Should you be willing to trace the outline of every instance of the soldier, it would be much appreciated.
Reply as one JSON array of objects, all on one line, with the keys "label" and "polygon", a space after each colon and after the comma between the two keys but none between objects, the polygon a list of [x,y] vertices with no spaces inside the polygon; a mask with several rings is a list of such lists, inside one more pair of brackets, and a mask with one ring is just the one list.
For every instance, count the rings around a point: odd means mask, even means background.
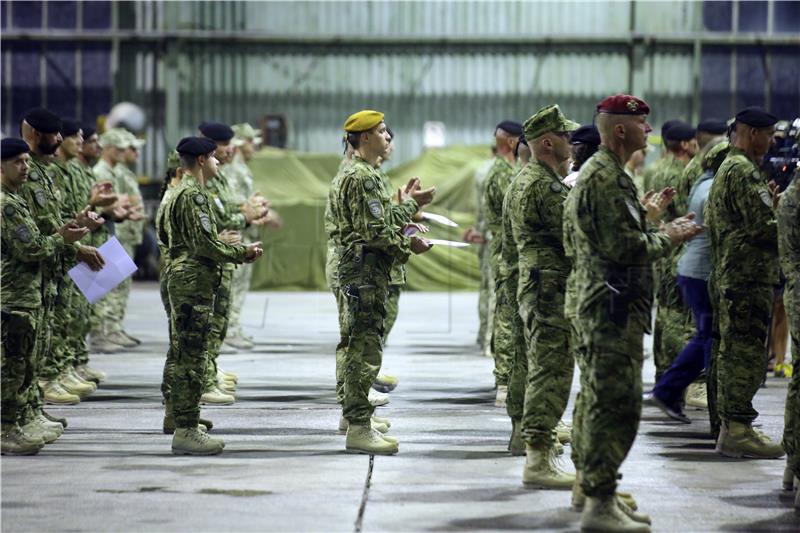
[{"label": "soldier", "polygon": [[172,330],[176,339],[174,377],[169,389],[176,428],[171,442],[174,454],[203,455],[219,454],[225,446],[222,439],[211,438],[198,427],[200,419],[200,398],[204,388],[215,302],[223,274],[222,264],[256,260],[263,253],[259,243],[229,245],[218,239],[216,216],[212,211],[213,200],[206,189],[206,181],[217,174],[217,162],[213,154],[218,146],[208,138],[189,137],[181,140],[177,147],[181,160],[181,182],[174,192],[174,198],[167,213],[162,231],[168,241],[170,264],[167,280]]},{"label": "soldier", "polygon": [[[794,363],[800,355],[800,181],[796,170],[794,179],[782,194],[777,211],[778,233],[778,243],[782,270],[787,281],[784,292],[784,302],[789,319]],[[799,372],[795,372],[789,385],[785,407],[785,423],[783,439],[783,447],[787,455],[787,461],[783,479],[783,490],[796,490],[794,505],[796,513],[800,511],[800,492],[795,482],[800,476],[800,381]]]},{"label": "soldier", "polygon": [[[201,400],[203,404],[229,405],[235,402],[235,387],[238,376],[221,370],[217,364],[217,358],[223,350],[223,343],[227,333],[228,318],[230,313],[230,294],[235,267],[231,262],[223,266],[221,283],[216,296],[211,331],[211,336],[206,384]],[[213,214],[220,232],[220,240],[230,244],[238,244],[242,242],[242,231],[253,224],[257,225],[265,223],[268,212],[266,200],[258,194],[254,194],[239,204],[229,185],[230,181],[223,171],[218,169],[216,174],[207,180],[206,187],[213,201]],[[212,140],[216,144],[215,157],[222,165],[229,164],[235,150],[232,142],[235,134],[230,126],[217,122],[204,122],[198,127],[202,136]]]},{"label": "soldier", "polygon": [[579,124],[566,119],[556,104],[541,109],[524,123],[525,136],[531,146],[534,158],[524,169],[518,179],[525,185],[515,187],[515,195],[508,205],[514,239],[518,255],[518,279],[517,298],[526,347],[527,376],[522,423],[522,437],[525,442],[527,460],[523,472],[523,483],[529,488],[571,489],[575,477],[561,470],[555,462],[556,448],[556,427],[567,405],[574,367],[572,351],[569,345],[569,325],[563,314],[564,289],[571,264],[565,257],[562,242],[562,208],[569,189],[558,172],[571,155],[569,140],[571,132],[579,128]]},{"label": "soldier", "polygon": [[778,187],[767,186],[757,167],[772,145],[776,117],[759,108],[750,107],[736,114],[736,135],[726,158],[716,173],[706,206],[706,217],[712,252],[712,304],[718,319],[720,339],[716,356],[717,376],[717,400],[721,426],[716,447],[718,453],[731,457],[780,458],[784,453],[780,446],[760,431],[753,429],[752,424],[758,414],[751,403],[764,377],[764,347],[770,322],[774,288],[779,284],[777,225],[774,207]]},{"label": "soldier", "polygon": [[586,501],[581,520],[581,529],[611,531],[649,531],[648,517],[628,513],[630,508],[620,505],[616,492],[618,470],[635,439],[641,410],[641,372],[644,332],[649,328],[652,293],[652,261],[667,255],[676,244],[697,234],[701,228],[691,223],[691,217],[677,219],[659,231],[650,228],[646,220],[647,212],[638,200],[635,186],[623,167],[634,151],[645,148],[650,127],[646,120],[650,107],[639,98],[627,95],[613,95],[597,104],[597,124],[601,137],[600,149],[583,167],[563,217],[573,246],[575,300],[588,388],[581,391],[586,412],[580,429],[583,460],[581,485]]},{"label": "soldier", "polygon": [[[367,398],[381,365],[383,332],[390,271],[395,261],[406,262],[410,253],[425,253],[432,246],[420,237],[404,235],[409,226],[398,220],[391,205],[391,195],[384,187],[382,177],[376,167],[379,159],[385,155],[389,142],[383,113],[366,110],[351,115],[344,124],[348,142],[354,149],[353,163],[342,172],[337,196],[333,199],[331,210],[336,221],[342,247],[338,268],[339,286],[346,299],[345,321],[349,336],[345,350],[343,414],[348,423],[346,449],[350,453],[395,454],[398,450],[398,441],[371,427],[374,408]],[[412,198],[417,204],[416,211],[431,199],[432,192],[422,195],[417,181],[411,189],[400,191],[401,204]]]},{"label": "soldier", "polygon": [[[62,169],[54,163],[54,155],[63,140],[60,131],[63,125],[57,116],[43,108],[35,108],[27,112],[21,126],[22,135],[30,149],[30,168],[27,179],[19,188],[19,194],[24,198],[40,232],[45,235],[53,235],[64,223],[65,217],[74,217],[79,226],[95,228],[99,220],[85,209],[78,213],[66,209],[68,202],[61,189],[67,180]],[[80,402],[80,397],[65,390],[59,381],[66,359],[64,353],[66,342],[63,328],[40,328],[34,365],[39,383],[29,389],[28,405],[26,411],[28,417],[35,417],[42,412],[42,400],[52,404],[74,404]],[[51,324],[60,319],[67,313],[64,280],[69,269],[78,261],[86,262],[91,268],[100,269],[105,262],[94,247],[75,243],[42,263],[43,278],[42,323]],[[56,317],[56,308],[63,316]],[[64,425],[66,420],[58,420]]]},{"label": "soldier", "polygon": [[489,253],[490,274],[494,284],[493,297],[492,348],[495,364],[494,371],[496,390],[497,388],[495,403],[496,407],[505,407],[508,389],[508,379],[513,351],[512,336],[509,323],[498,319],[497,296],[504,291],[497,281],[502,260],[501,256],[502,212],[504,195],[515,173],[516,152],[519,136],[523,133],[521,123],[509,120],[505,120],[496,126],[495,133],[496,157],[486,179],[482,204],[485,215],[486,230],[482,236],[488,241]]},{"label": "soldier", "polygon": [[707,152],[713,147],[724,140],[724,136],[727,131],[727,125],[723,120],[710,119],[699,122],[696,129],[697,152],[686,165],[680,177],[674,186],[676,193],[674,203],[677,214],[682,215],[688,211],[688,200],[690,191],[694,185],[706,172],[703,168],[703,160]]},{"label": "soldier", "polygon": [[484,161],[475,171],[474,178],[477,217],[475,225],[467,229],[463,235],[462,240],[478,246],[478,256],[480,272],[480,282],[478,308],[479,320],[479,326],[477,342],[483,355],[491,357],[491,343],[494,306],[489,304],[494,300],[494,284],[491,278],[491,271],[489,261],[489,248],[484,237],[486,230],[485,211],[483,205],[483,201],[486,179],[490,170],[494,163],[494,157],[496,153],[496,145],[491,148],[493,157]]},{"label": "soldier", "polygon": [[[130,195],[131,187],[122,173],[127,152],[132,140],[126,131],[120,128],[113,128],[100,135],[99,143],[102,148],[100,159],[94,164],[92,170],[98,183],[110,182],[119,199],[114,205],[114,215],[107,225],[109,236],[116,236],[119,240],[120,234],[129,236],[136,233],[132,223],[142,220],[141,202],[137,202]],[[125,299],[125,290],[129,291],[130,282],[126,280],[127,288],[121,286],[115,289],[116,294],[109,294],[94,304],[92,311],[92,321],[90,335],[90,348],[91,352],[114,353],[135,345],[132,340],[119,333],[121,326],[116,323],[120,310],[119,302]],[[133,251],[129,245],[129,254]],[[129,225],[126,229],[125,224]]]},{"label": "soldier", "polygon": [[88,233],[88,229],[72,223],[61,226],[53,235],[41,235],[25,200],[19,194],[19,188],[28,178],[29,147],[22,139],[6,138],[2,140],[2,192],[0,196],[0,211],[2,218],[2,259],[0,297],[2,301],[2,400],[2,428],[0,440],[3,455],[32,455],[37,453],[46,442],[52,442],[64,432],[62,424],[52,421],[40,410],[32,416],[28,415],[30,389],[37,387],[36,343],[38,330],[47,328],[43,327],[42,270],[45,261],[62,252]]},{"label": "soldier", "polygon": [[572,147],[571,162],[571,173],[564,178],[564,183],[571,188],[575,185],[581,167],[598,149],[600,142],[599,132],[594,124],[590,124],[581,126],[573,132],[570,138],[570,143]]},{"label": "soldier", "polygon": [[[652,181],[654,176],[659,170],[664,163],[667,155],[666,148],[666,136],[667,132],[671,126],[680,121],[673,119],[663,123],[661,130],[661,137],[662,149],[659,158],[652,163],[644,167],[641,173],[640,180],[641,182],[640,195],[655,189],[654,185]],[[647,148],[646,146],[643,150]]]}]

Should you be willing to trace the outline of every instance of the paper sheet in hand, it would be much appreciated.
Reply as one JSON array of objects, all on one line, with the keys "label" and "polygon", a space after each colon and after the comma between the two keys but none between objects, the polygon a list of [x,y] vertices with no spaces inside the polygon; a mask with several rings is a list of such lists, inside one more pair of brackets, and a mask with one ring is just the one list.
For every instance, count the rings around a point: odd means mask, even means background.
[{"label": "paper sheet in hand", "polygon": [[436,222],[449,227],[458,227],[458,224],[453,221],[445,216],[427,212],[423,212],[423,219],[426,220]]},{"label": "paper sheet in hand", "polygon": [[86,263],[80,263],[67,272],[70,277],[92,305],[133,274],[138,268],[119,242],[114,236],[97,249],[105,260],[105,265],[101,270],[96,272],[91,270]]},{"label": "paper sheet in hand", "polygon": [[462,247],[467,247],[471,244],[464,242],[453,241],[438,239],[424,239],[432,244],[437,245],[453,247],[461,248]]}]

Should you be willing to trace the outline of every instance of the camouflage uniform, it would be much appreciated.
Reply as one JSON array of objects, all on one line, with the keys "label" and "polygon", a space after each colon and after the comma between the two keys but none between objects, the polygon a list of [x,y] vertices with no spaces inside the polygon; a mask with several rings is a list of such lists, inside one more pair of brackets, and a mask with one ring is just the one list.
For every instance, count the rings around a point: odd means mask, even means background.
[{"label": "camouflage uniform", "polygon": [[[231,300],[231,289],[236,266],[230,262],[223,265],[222,280],[216,295],[209,347],[209,361],[206,384],[207,390],[217,384],[217,360],[223,342],[227,334]],[[206,183],[206,191],[212,202],[211,208],[218,230],[224,230],[243,231],[246,226],[246,220],[240,209],[239,204],[234,201],[234,195],[230,189],[228,177],[220,170],[217,175]]]},{"label": "camouflage uniform", "polygon": [[[351,425],[368,426],[373,410],[367,396],[381,366],[386,301],[391,270],[395,261],[406,262],[410,252],[410,239],[400,233],[401,227],[392,206],[390,193],[385,189],[381,173],[358,157],[354,157],[352,165],[341,172],[338,193],[330,207],[338,228],[342,249],[338,267],[339,289],[346,299],[345,321],[348,337],[345,353],[343,415]],[[418,207],[414,201],[410,200],[415,212]]]},{"label": "camouflage uniform", "polygon": [[[64,223],[60,207],[63,201],[61,193],[54,183],[56,172],[52,167],[51,160],[30,154],[28,178],[20,187],[18,193],[24,200],[40,233],[44,235],[53,235]],[[54,255],[42,261],[42,289],[41,324],[53,324],[55,303],[68,268],[75,264],[77,245],[73,244],[65,247]],[[41,379],[55,379],[61,369],[45,366],[45,362],[52,350],[54,328],[47,327],[37,329],[36,354],[33,361],[34,375]],[[41,410],[42,402],[42,392],[35,381],[26,394],[26,417],[30,417],[37,411]]]},{"label": "camouflage uniform", "polygon": [[506,405],[507,413],[515,425],[521,424],[523,416],[528,369],[524,329],[520,316],[517,295],[519,280],[519,257],[512,222],[513,204],[521,197],[521,191],[527,187],[532,173],[525,172],[526,166],[514,178],[508,188],[503,201],[502,218],[502,233],[498,238],[502,239],[498,287],[502,287],[502,292],[498,294],[497,319],[510,325],[512,353],[509,375]]},{"label": "camouflage uniform", "polygon": [[211,330],[218,292],[221,286],[226,263],[243,263],[246,253],[245,245],[228,245],[218,239],[213,199],[190,174],[184,173],[180,184],[173,192],[174,198],[164,216],[165,222],[160,239],[167,239],[169,250],[170,264],[167,277],[167,291],[169,299],[171,327],[175,337],[174,374],[170,389],[173,410],[177,428],[194,428],[198,425],[200,410],[199,401],[204,389],[209,353],[212,341]]},{"label": "camouflage uniform", "polygon": [[[242,336],[241,321],[241,314],[246,296],[249,291],[250,281],[252,276],[253,264],[242,264],[234,271],[231,288],[231,300],[228,324],[228,330],[232,336]],[[253,193],[253,176],[241,154],[237,153],[231,162],[222,168],[222,173],[228,178],[228,187],[231,192],[231,201],[236,205],[242,205]],[[254,225],[242,230],[242,238],[244,243],[256,242],[258,238],[258,230]]]},{"label": "camouflage uniform", "polygon": [[2,366],[0,391],[2,395],[2,425],[24,424],[29,420],[33,390],[37,389],[38,367],[36,360],[37,331],[50,329],[41,326],[45,310],[42,285],[47,265],[52,265],[52,260],[68,247],[60,235],[54,234],[45,236],[39,231],[24,199],[18,194],[3,188],[0,198],[0,215],[2,219],[2,264],[0,268],[0,299],[2,303]]},{"label": "camouflage uniform", "polygon": [[[680,248],[676,248],[670,256],[656,263],[656,292],[657,308],[653,338],[653,351],[656,370],[656,381],[660,378],[694,334],[694,326],[691,314],[684,305],[676,283],[677,264]],[[666,187],[678,188],[685,165],[672,154],[667,154],[651,179],[651,189],[659,192]],[[684,200],[676,196],[677,204],[674,200],[668,208],[664,218],[665,222],[670,222],[676,217],[684,215],[688,198],[688,191]]]},{"label": "camouflage uniform", "polygon": [[491,278],[494,283],[494,308],[491,333],[492,337],[492,348],[495,364],[494,373],[496,386],[507,386],[513,351],[513,339],[511,331],[511,325],[506,321],[500,320],[497,302],[503,292],[502,281],[498,282],[500,274],[502,235],[502,212],[504,195],[515,173],[514,167],[504,158],[497,156],[486,179],[482,204],[486,223],[489,253],[489,264],[491,271]]},{"label": "camouflage uniform", "polygon": [[641,412],[642,384],[643,334],[649,329],[653,287],[653,261],[668,255],[672,248],[669,237],[647,226],[646,213],[637,196],[635,185],[614,153],[603,145],[584,165],[563,218],[574,220],[574,268],[575,306],[585,349],[584,358],[587,388],[583,389],[585,414],[582,424],[582,487],[586,495],[592,497],[610,496],[616,491],[618,470],[635,439]]},{"label": "camouflage uniform", "polygon": [[170,266],[169,239],[167,232],[167,214],[171,211],[175,196],[175,188],[168,187],[162,198],[154,220],[157,243],[160,252],[161,264],[159,279],[160,295],[168,320],[168,336],[169,342],[162,377],[161,389],[163,398],[168,401],[170,397],[170,387],[174,378],[175,362],[175,356],[177,352],[177,341],[172,328],[172,322],[168,289],[169,271]]},{"label": "camouflage uniform", "polygon": [[[800,179],[796,175],[789,187],[783,192],[777,212],[778,224],[778,243],[782,269],[787,281],[784,292],[784,302],[789,319],[792,342],[792,356],[795,367],[799,367],[800,355]],[[800,376],[800,372],[795,371],[788,388],[785,409],[785,425],[782,445],[787,454],[787,464],[796,477],[800,477]]]},{"label": "camouflage uniform", "polygon": [[777,238],[777,225],[770,192],[757,167],[740,149],[733,147],[716,173],[705,208],[706,225],[709,229],[712,258],[712,303],[718,322],[720,339],[715,357],[717,376],[717,399],[720,418],[726,422],[734,421],[749,425],[758,415],[751,402],[764,377],[765,350],[764,345],[769,327],[774,288],[779,282]]},{"label": "camouflage uniform", "polygon": [[[95,302],[91,309],[91,331],[92,337],[105,335],[111,332],[113,317],[113,299],[110,295],[106,295],[101,299]],[[114,169],[105,160],[101,159],[91,168],[92,172],[95,177],[96,182],[111,182],[117,195],[125,192],[117,188],[119,180]],[[107,221],[105,225],[106,233],[105,238],[102,233],[98,235],[99,239],[96,245],[102,244],[117,233],[117,228],[121,225],[112,221]]]},{"label": "camouflage uniform", "polygon": [[519,283],[517,295],[520,316],[524,327],[528,368],[522,431],[523,438],[532,445],[552,443],[554,437],[553,432],[567,405],[574,367],[572,352],[569,341],[570,327],[563,310],[566,280],[572,264],[565,256],[562,242],[563,228],[563,204],[569,189],[549,166],[537,161],[531,161],[523,171],[527,184],[510,203],[513,230],[519,257]]},{"label": "camouflage uniform", "polygon": [[[491,271],[489,259],[489,247],[486,243],[478,247],[478,255],[481,277],[480,281],[478,309],[479,313],[479,328],[477,341],[483,351],[490,350],[491,336],[493,327],[494,301],[494,282]],[[477,218],[475,228],[478,232],[485,236],[487,231],[483,202],[486,180],[489,170],[494,163],[494,159],[488,159],[475,171],[475,186],[477,201]]]}]

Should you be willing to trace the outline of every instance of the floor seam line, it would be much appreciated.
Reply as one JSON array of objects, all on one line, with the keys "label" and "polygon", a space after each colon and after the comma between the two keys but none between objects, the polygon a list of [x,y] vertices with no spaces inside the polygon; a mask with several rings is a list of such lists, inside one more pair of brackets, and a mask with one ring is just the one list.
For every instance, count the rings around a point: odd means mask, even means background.
[{"label": "floor seam line", "polygon": [[354,526],[354,533],[361,533],[365,511],[371,485],[371,479],[374,467],[374,455],[370,455],[368,468],[361,500],[357,517]]}]

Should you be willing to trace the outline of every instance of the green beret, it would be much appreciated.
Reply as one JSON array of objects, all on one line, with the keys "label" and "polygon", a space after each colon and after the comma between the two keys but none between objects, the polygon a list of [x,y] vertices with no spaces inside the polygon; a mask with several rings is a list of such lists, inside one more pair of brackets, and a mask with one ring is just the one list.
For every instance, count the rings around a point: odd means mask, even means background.
[{"label": "green beret", "polygon": [[567,119],[561,111],[558,105],[551,105],[540,109],[524,123],[524,133],[529,142],[549,132],[558,133],[572,132],[579,128],[580,124]]}]

